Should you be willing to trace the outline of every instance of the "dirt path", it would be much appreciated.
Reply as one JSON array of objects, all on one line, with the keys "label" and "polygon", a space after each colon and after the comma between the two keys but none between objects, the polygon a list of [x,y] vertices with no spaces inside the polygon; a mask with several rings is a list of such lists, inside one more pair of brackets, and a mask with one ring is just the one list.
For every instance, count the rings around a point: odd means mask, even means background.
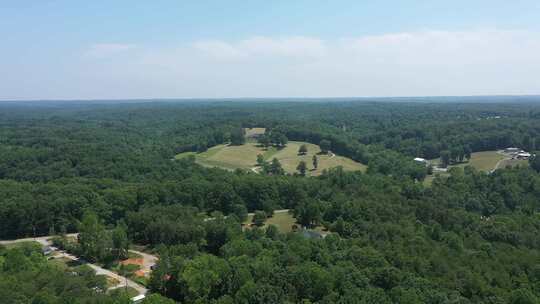
[{"label": "dirt path", "polygon": [[127,286],[132,288],[136,290],[140,294],[145,295],[148,291],[146,288],[123,276],[117,274],[109,270],[103,268],[99,266],[85,261],[77,257],[55,247],[51,247],[56,254],[53,258],[65,258],[85,264],[92,268],[95,271],[96,275],[104,275],[108,277],[112,278],[119,282],[117,285],[108,288],[108,290],[123,288]]},{"label": "dirt path", "polygon": [[497,151],[497,153],[504,156],[504,158],[498,161],[495,166],[493,170],[491,172],[495,171],[495,170],[499,169],[500,166],[502,162],[506,161],[507,160],[511,160],[511,157],[507,155],[503,152],[501,151]]}]

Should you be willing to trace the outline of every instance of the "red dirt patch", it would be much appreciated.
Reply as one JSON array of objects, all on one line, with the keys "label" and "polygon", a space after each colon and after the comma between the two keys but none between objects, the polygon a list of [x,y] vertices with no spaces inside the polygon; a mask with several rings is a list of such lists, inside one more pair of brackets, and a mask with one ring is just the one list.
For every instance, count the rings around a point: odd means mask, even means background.
[{"label": "red dirt patch", "polygon": [[142,266],[144,263],[143,258],[129,258],[131,259],[127,259],[120,262],[120,264],[125,265],[130,265],[130,264]]},{"label": "red dirt patch", "polygon": [[146,274],[144,270],[139,270],[135,272],[134,275],[138,277],[142,277],[146,276]]}]

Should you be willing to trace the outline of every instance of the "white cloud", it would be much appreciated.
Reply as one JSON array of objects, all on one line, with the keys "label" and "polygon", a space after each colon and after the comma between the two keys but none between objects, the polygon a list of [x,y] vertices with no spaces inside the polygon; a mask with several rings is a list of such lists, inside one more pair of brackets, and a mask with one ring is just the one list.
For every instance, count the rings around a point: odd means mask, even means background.
[{"label": "white cloud", "polygon": [[109,56],[127,51],[136,48],[136,45],[132,44],[108,43],[103,43],[99,44],[95,44],[90,46],[88,50],[85,51],[84,55],[90,57],[100,58]]},{"label": "white cloud", "polygon": [[[50,71],[58,67],[42,65],[40,73],[33,64],[23,68],[33,72],[35,91],[26,74],[0,81],[0,91],[17,97],[17,92],[35,92],[34,98],[60,97],[89,98],[219,97],[342,96],[478,95],[503,94],[540,94],[540,32],[482,29],[467,31],[423,31],[331,39],[322,39],[314,37],[253,37],[235,41],[219,40],[200,40],[172,47],[148,46],[125,44],[96,44],[86,52],[87,60],[65,63],[65,69],[51,76]],[[23,69],[18,65],[8,74],[15,75]],[[15,90],[20,82],[25,84],[24,90]]]},{"label": "white cloud", "polygon": [[277,38],[263,37],[259,36],[235,42],[219,41],[215,40],[211,41],[200,41],[193,43],[193,46],[204,54],[217,59],[246,59],[250,57],[322,57],[326,52],[326,47],[323,40],[306,37],[295,37]]}]

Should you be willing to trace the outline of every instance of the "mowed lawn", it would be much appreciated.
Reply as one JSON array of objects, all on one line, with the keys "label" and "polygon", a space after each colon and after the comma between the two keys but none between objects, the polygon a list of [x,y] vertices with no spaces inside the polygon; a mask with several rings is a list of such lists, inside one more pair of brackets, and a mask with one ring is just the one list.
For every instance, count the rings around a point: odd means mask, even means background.
[{"label": "mowed lawn", "polygon": [[525,167],[529,166],[529,162],[528,160],[510,159],[506,159],[500,162],[498,169],[500,169],[508,167],[515,167],[519,166],[521,167]]},{"label": "mowed lawn", "polygon": [[[471,166],[475,168],[480,171],[484,171],[488,172],[494,169],[498,162],[504,159],[504,155],[501,154],[496,151],[485,151],[481,152],[476,152],[471,154],[471,159],[467,162],[449,166],[449,168],[454,167],[460,167]],[[430,160],[430,164],[437,165],[440,163],[440,158],[436,158],[438,159]]]},{"label": "mowed lawn", "polygon": [[[454,165],[450,165],[449,168],[456,167],[460,167],[471,166],[475,168],[480,171],[489,172],[495,169],[499,162],[499,168],[503,168],[509,165],[514,166],[518,164],[523,165],[528,161],[508,160],[504,160],[505,156],[501,154],[496,151],[484,151],[482,152],[476,152],[471,154],[471,158],[468,162]],[[448,173],[436,173],[426,177],[424,181],[424,185],[429,186],[431,185],[436,174],[443,176],[448,176]],[[440,162],[440,158],[430,160],[431,165],[438,165]]]},{"label": "mowed lawn", "polygon": [[[288,212],[281,212],[279,213],[275,213],[272,217],[267,219],[263,227],[264,228],[268,227],[268,225],[273,225],[277,227],[279,231],[283,233],[287,233],[292,231],[292,227],[296,224],[296,221],[292,214]],[[250,214],[244,224],[248,225],[252,224],[253,217],[254,216]]]},{"label": "mowed lawn", "polygon": [[[255,143],[247,143],[241,146],[219,145],[211,148],[207,151],[202,153],[187,152],[176,155],[176,159],[179,159],[194,155],[197,163],[205,166],[214,167],[219,167],[227,169],[234,169],[238,168],[245,169],[249,169],[255,167],[258,154],[262,154],[265,160],[270,161],[276,157],[281,163],[285,171],[289,173],[294,173],[299,162],[304,160],[308,167],[308,175],[316,176],[321,174],[324,169],[342,166],[344,170],[351,171],[359,170],[364,171],[367,166],[342,156],[317,155],[318,159],[318,167],[315,171],[312,164],[312,158],[314,154],[320,153],[320,149],[317,145],[301,142],[290,141],[285,148],[279,149],[273,147],[266,149],[260,147]],[[303,143],[308,147],[308,153],[305,155],[298,155],[298,150]]]}]

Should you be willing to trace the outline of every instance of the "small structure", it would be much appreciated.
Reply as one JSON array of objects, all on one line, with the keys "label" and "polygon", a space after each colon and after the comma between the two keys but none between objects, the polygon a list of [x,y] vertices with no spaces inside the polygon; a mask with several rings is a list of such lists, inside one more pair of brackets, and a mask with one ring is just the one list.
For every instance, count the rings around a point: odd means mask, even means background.
[{"label": "small structure", "polygon": [[47,256],[48,255],[49,255],[54,252],[53,248],[49,246],[46,246],[42,248],[42,251],[43,255]]},{"label": "small structure", "polygon": [[519,153],[520,151],[520,149],[518,148],[512,147],[508,147],[510,148],[507,148],[503,151],[506,153]]},{"label": "small structure", "polygon": [[145,295],[143,294],[139,294],[141,295],[138,295],[132,298],[131,299],[132,302],[138,304],[136,303],[140,303],[145,299]]},{"label": "small structure", "polygon": [[425,165],[428,166],[429,164],[429,163],[426,159],[418,157],[417,157],[413,159],[415,160],[414,161]]},{"label": "small structure", "polygon": [[528,160],[531,156],[531,154],[527,152],[523,151],[522,151],[517,154],[517,159],[526,160]]}]

